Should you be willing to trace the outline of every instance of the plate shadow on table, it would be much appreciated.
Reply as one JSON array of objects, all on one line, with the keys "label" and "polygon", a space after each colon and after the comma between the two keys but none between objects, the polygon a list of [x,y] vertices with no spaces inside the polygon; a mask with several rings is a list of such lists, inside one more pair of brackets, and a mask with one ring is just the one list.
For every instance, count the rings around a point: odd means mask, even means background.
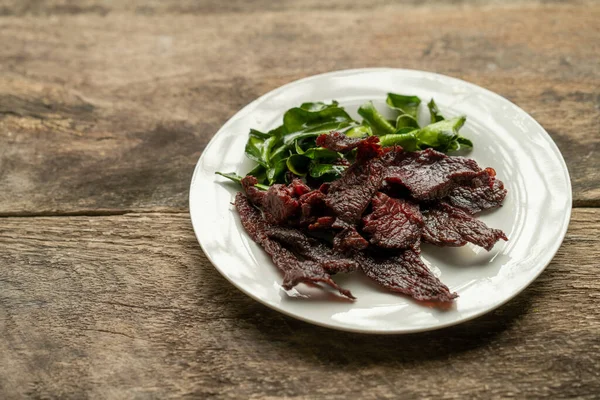
[{"label": "plate shadow on table", "polygon": [[[345,332],[317,326],[286,316],[259,303],[237,290],[214,270],[207,261],[204,273],[216,275],[198,284],[198,290],[210,292],[205,293],[224,307],[223,313],[235,316],[239,323],[251,332],[249,340],[254,336],[258,340],[283,348],[290,357],[301,357],[307,362],[325,362],[338,365],[345,365],[356,361],[383,364],[447,359],[458,354],[471,351],[488,345],[527,316],[535,299],[551,279],[547,276],[534,282],[531,286],[506,304],[485,315],[458,325],[430,332],[398,335],[380,335]],[[551,270],[545,270],[544,275],[552,274]]]}]

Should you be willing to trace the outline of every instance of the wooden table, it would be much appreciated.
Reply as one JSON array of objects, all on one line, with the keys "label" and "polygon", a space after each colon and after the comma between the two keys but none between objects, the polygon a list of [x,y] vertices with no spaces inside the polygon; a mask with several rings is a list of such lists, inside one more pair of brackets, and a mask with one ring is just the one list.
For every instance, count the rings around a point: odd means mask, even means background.
[{"label": "wooden table", "polygon": [[[506,1],[383,1],[345,3],[341,0],[235,1],[1,0],[0,5],[0,387],[0,398],[243,398],[519,398],[600,397],[600,212],[600,3],[581,1],[550,2]],[[423,334],[378,337],[332,331],[290,319],[251,300],[225,281],[206,259],[194,237],[187,212],[188,187],[195,163],[212,135],[236,111],[260,95],[296,78],[332,70],[378,66],[400,67],[433,71],[468,80],[505,96],[533,115],[547,130],[563,152],[572,177],[574,210],[565,243],[545,272],[517,298],[488,315],[456,327]]]}]

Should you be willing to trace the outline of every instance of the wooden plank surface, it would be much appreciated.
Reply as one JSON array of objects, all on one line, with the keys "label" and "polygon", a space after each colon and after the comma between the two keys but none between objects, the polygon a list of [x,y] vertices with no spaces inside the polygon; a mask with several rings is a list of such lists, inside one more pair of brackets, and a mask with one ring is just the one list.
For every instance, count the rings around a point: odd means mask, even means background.
[{"label": "wooden plank surface", "polygon": [[110,213],[127,211],[185,211],[191,172],[205,145],[222,124],[240,108],[262,94],[292,80],[317,73],[348,68],[385,66],[428,70],[466,79],[507,97],[530,113],[548,130],[566,158],[573,181],[574,203],[583,206],[600,205],[600,177],[599,171],[600,115],[600,3],[594,2],[559,4],[476,2],[475,7],[464,2],[440,1],[426,7],[411,1],[393,4],[382,0],[345,11],[343,2],[260,2],[258,6],[242,2],[173,2],[132,2],[106,1],[10,1],[1,9],[0,88],[0,215],[25,215]]},{"label": "wooden plank surface", "polygon": [[470,322],[441,331],[403,336],[376,336],[344,333],[318,327],[288,318],[253,301],[224,280],[209,263],[196,243],[187,214],[132,214],[120,216],[86,217],[3,218],[0,228],[0,344],[0,390],[3,399],[27,395],[33,398],[162,398],[182,396],[232,398],[362,398],[527,398],[595,398],[600,391],[600,285],[597,278],[600,241],[600,212],[596,209],[576,209],[564,245],[546,271],[523,293],[493,313]]},{"label": "wooden plank surface", "polygon": [[[36,0],[3,0],[0,4],[0,15],[9,16],[42,16],[65,15],[93,15],[110,16],[116,13],[123,13],[140,15],[191,14],[250,13],[261,13],[275,11],[336,10],[348,10],[357,11],[370,10],[391,7],[420,7],[428,9],[436,8],[436,12],[443,11],[447,8],[458,9],[474,5],[481,6],[523,5],[555,3],[553,0],[430,0],[426,2],[419,0],[371,0],[358,2],[343,0],[330,0],[325,2],[320,0],[281,0],[277,1],[265,0],[231,0],[224,2],[212,0],[51,0],[42,1]],[[595,0],[570,0],[561,2],[571,5],[579,5],[594,4]]]},{"label": "wooden plank surface", "polygon": [[[597,398],[600,388],[600,325],[598,269],[600,226],[600,167],[600,5],[599,1],[419,0],[347,2],[343,0],[222,1],[198,0],[0,0],[0,398],[66,399],[101,398],[373,398]],[[305,76],[340,69],[378,66],[423,69],[466,79],[505,96],[536,118],[556,141],[570,168],[575,209],[565,242],[548,268],[528,289],[500,309],[468,323],[440,331],[402,336],[373,336],[337,332],[290,319],[255,302],[226,282],[210,264],[196,242],[186,210],[189,181],[199,155],[219,127],[245,104],[280,85]]]}]

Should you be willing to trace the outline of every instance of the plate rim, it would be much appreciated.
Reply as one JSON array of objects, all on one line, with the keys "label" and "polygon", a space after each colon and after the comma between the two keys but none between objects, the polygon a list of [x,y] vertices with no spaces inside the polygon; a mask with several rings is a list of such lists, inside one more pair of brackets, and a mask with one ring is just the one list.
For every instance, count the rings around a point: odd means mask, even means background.
[{"label": "plate rim", "polygon": [[[331,329],[355,333],[382,335],[392,335],[418,333],[443,329],[473,320],[491,312],[506,304],[524,291],[543,273],[554,258],[564,241],[571,220],[573,199],[572,184],[568,167],[557,145],[545,128],[531,115],[513,102],[501,95],[481,86],[459,78],[434,72],[421,70],[389,67],[370,67],[366,68],[359,68],[336,70],[308,76],[281,85],[263,94],[241,108],[224,123],[215,133],[205,147],[196,163],[190,184],[188,199],[190,218],[195,236],[204,254],[215,270],[237,289],[254,300],[275,311],[307,323]],[[509,104],[527,116],[536,127],[540,129],[550,145],[554,156],[558,158],[567,187],[567,199],[568,209],[565,209],[564,216],[556,244],[547,262],[519,289],[492,306],[476,312],[462,319],[449,321],[438,325],[419,328],[401,329],[381,329],[357,328],[332,324],[310,319],[277,306],[246,290],[227,275],[222,273],[200,239],[198,231],[195,223],[193,202],[194,188],[203,159],[217,139],[218,135],[236,121],[251,112],[263,99],[280,93],[293,86],[316,79],[342,75],[346,76],[364,73],[376,73],[378,72],[394,72],[415,73],[457,82],[470,88],[484,93]]]}]

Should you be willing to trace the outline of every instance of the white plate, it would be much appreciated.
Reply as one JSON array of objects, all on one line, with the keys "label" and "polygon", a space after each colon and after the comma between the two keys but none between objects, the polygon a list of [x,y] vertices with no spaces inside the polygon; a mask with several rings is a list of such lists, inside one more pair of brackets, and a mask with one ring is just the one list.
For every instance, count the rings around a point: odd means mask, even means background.
[{"label": "white plate", "polygon": [[[196,167],[190,190],[190,213],[195,233],[206,255],[221,274],[247,295],[280,312],[314,324],[350,331],[374,333],[405,333],[431,330],[456,324],[481,315],[503,304],[527,287],[546,267],[558,249],[566,233],[571,211],[571,187],[567,169],[559,150],[544,129],[524,111],[504,98],[478,86],[453,78],[427,72],[396,69],[361,69],[334,72],[307,78],[283,86],[259,98],[241,110],[220,129],[205,149]],[[480,217],[489,226],[502,229],[509,237],[509,242],[499,242],[490,253],[473,245],[457,248],[438,248],[423,245],[423,257],[426,263],[459,297],[449,311],[426,307],[404,296],[388,292],[367,280],[360,272],[334,276],[335,280],[358,298],[355,302],[345,301],[330,291],[302,285],[286,293],[280,286],[282,276],[262,250],[246,234],[231,203],[237,188],[213,173],[219,171],[245,173],[253,166],[244,156],[244,148],[250,127],[265,131],[280,125],[285,111],[304,102],[338,100],[355,119],[358,105],[372,99],[380,110],[384,110],[386,92],[417,95],[426,103],[432,96],[445,117],[466,114],[467,122],[460,133],[474,141],[474,150],[468,155],[484,167],[493,167],[509,191],[503,207]]]}]

